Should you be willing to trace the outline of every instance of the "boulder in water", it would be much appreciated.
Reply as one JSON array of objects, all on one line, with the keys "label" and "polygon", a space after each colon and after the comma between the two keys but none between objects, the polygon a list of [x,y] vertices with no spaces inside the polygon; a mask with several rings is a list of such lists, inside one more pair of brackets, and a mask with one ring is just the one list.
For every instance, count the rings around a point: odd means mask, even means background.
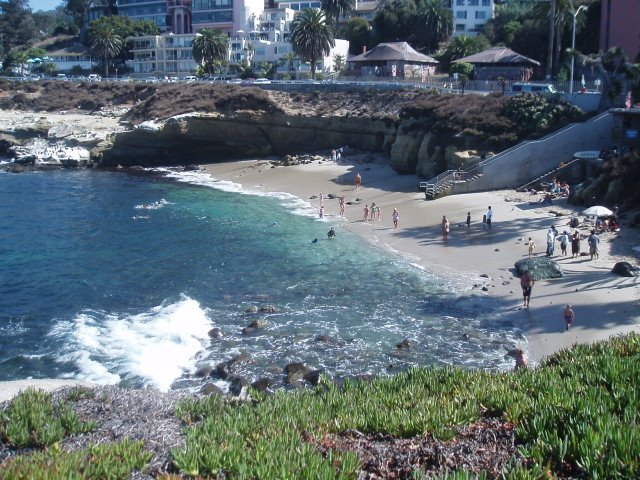
[{"label": "boulder in water", "polygon": [[204,395],[224,395],[224,393],[221,388],[220,388],[216,385],[212,383],[207,383],[200,389],[200,393]]},{"label": "boulder in water", "polygon": [[229,392],[237,396],[241,396],[246,390],[250,386],[250,382],[244,377],[237,376],[230,379]]},{"label": "boulder in water", "polygon": [[628,262],[622,261],[624,262],[617,262],[612,269],[612,273],[622,276],[627,277],[635,277],[639,275],[639,269]]},{"label": "boulder in water", "polygon": [[534,258],[527,258],[517,261],[514,265],[520,276],[527,270],[533,275],[536,280],[551,278],[560,278],[564,275],[562,269],[558,263],[550,258],[542,257],[538,257]]}]

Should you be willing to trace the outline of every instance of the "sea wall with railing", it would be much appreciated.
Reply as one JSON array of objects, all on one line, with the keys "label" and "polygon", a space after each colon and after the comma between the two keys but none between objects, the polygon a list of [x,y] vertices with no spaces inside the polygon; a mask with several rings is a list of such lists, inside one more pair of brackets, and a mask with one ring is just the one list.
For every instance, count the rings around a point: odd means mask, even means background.
[{"label": "sea wall with railing", "polygon": [[515,188],[553,169],[561,163],[570,161],[576,151],[600,150],[612,144],[613,115],[608,112],[604,112],[587,122],[571,124],[538,140],[525,141],[479,163],[471,173],[482,175],[471,182],[453,184],[449,193],[453,194],[474,192],[505,188]]}]

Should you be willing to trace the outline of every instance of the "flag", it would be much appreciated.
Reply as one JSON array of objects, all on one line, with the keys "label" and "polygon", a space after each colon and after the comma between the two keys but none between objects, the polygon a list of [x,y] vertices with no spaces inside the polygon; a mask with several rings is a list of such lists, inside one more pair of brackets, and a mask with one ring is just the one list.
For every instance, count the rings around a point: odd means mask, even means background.
[{"label": "flag", "polygon": [[631,91],[628,91],[625,102],[626,108],[631,108],[633,104],[632,94]]}]

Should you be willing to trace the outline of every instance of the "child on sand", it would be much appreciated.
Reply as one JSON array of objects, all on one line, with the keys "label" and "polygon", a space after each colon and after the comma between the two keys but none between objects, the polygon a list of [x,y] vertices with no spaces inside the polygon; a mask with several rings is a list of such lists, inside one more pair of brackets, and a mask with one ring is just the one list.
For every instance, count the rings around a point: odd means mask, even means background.
[{"label": "child on sand", "polygon": [[529,257],[531,257],[535,250],[536,245],[534,241],[533,241],[531,237],[530,236],[527,243],[528,247],[528,253]]},{"label": "child on sand", "polygon": [[394,226],[394,229],[397,229],[398,225],[399,215],[398,209],[396,208],[393,209],[392,218]]},{"label": "child on sand", "polygon": [[571,305],[567,305],[564,311],[564,315],[566,326],[566,331],[568,331],[570,326],[571,326],[575,318],[575,315],[573,310],[572,309]]}]

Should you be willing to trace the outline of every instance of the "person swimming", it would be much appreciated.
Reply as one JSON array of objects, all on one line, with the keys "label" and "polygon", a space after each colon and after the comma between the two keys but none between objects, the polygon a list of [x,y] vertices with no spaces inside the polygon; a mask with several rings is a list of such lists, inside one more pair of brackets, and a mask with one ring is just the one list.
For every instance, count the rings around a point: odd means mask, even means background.
[{"label": "person swimming", "polygon": [[310,242],[312,243],[316,243],[319,241],[317,240],[319,239],[315,238]]},{"label": "person swimming", "polygon": [[336,235],[335,231],[333,227],[331,227],[327,234],[328,238],[331,239],[335,237]]}]

